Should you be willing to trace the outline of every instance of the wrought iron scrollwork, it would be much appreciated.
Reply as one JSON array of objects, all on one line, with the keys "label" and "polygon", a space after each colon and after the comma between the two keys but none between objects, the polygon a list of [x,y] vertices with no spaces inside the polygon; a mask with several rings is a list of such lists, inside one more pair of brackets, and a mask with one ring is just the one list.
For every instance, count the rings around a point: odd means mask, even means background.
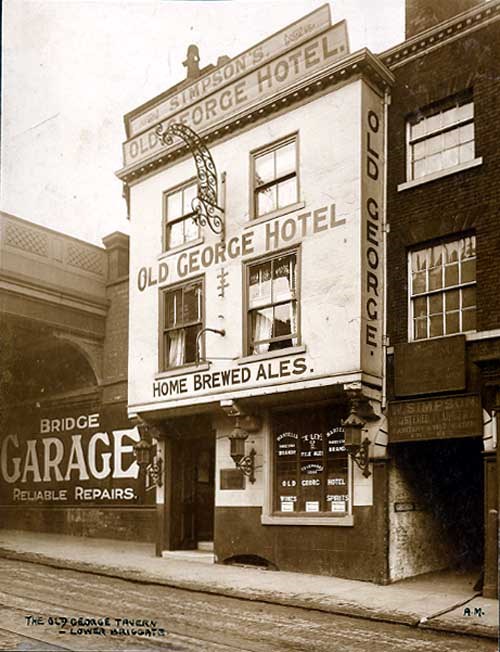
[{"label": "wrought iron scrollwork", "polygon": [[195,222],[202,227],[208,226],[215,234],[220,235],[224,233],[224,211],[218,204],[218,194],[217,171],[212,157],[208,149],[196,132],[186,125],[179,123],[173,123],[164,131],[161,123],[156,129],[156,133],[161,142],[168,146],[173,144],[174,137],[178,137],[186,143],[195,161],[197,172],[197,195],[192,202],[192,208],[196,215]]}]

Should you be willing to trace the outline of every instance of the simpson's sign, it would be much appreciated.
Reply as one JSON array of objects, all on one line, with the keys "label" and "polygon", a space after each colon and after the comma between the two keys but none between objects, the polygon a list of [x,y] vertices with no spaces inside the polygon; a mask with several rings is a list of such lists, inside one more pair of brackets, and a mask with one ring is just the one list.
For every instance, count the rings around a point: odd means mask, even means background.
[{"label": "simpson's sign", "polygon": [[224,86],[247,74],[258,67],[275,58],[287,50],[324,31],[331,26],[330,7],[326,4],[221,66],[202,76],[194,82],[177,93],[171,93],[155,102],[146,109],[134,111],[128,116],[128,135],[133,136],[155,124],[166,119]]},{"label": "simpson's sign", "polygon": [[[277,95],[285,89],[317,73],[348,53],[348,47],[346,23],[342,21],[323,33],[252,71],[245,76],[225,86],[186,108],[179,110],[166,119],[158,120],[164,130],[172,123],[182,123],[192,128],[198,133],[225,121],[229,116],[233,117],[250,107],[257,106]],[[148,159],[164,148],[155,131],[158,123],[124,143],[124,165],[129,166]]]},{"label": "simpson's sign", "polygon": [[3,437],[0,449],[0,504],[7,505],[41,503],[47,505],[114,505],[135,504],[140,493],[138,483],[138,466],[133,453],[133,446],[140,438],[137,429],[116,429],[109,431],[101,427],[99,412],[94,413],[52,414],[31,421],[20,424],[16,419]]}]

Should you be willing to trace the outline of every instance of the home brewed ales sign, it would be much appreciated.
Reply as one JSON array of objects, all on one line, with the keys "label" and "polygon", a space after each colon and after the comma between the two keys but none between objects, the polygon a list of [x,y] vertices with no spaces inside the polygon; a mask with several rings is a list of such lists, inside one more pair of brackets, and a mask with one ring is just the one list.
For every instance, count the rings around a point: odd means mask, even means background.
[{"label": "home brewed ales sign", "polygon": [[134,458],[133,445],[141,438],[136,428],[104,428],[100,414],[97,410],[81,409],[45,412],[38,410],[22,415],[16,414],[7,425],[0,445],[0,504],[5,505],[28,505],[39,504],[63,507],[71,505],[88,506],[123,506],[137,504],[141,495],[138,477],[138,466]]}]

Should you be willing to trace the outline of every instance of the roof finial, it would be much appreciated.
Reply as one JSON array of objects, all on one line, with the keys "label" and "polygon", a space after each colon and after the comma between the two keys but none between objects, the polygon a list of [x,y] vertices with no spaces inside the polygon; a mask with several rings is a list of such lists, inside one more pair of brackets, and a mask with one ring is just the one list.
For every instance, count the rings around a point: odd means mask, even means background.
[{"label": "roof finial", "polygon": [[187,79],[190,80],[198,78],[200,76],[199,59],[200,61],[198,46],[194,44],[190,44],[188,48],[187,53],[187,57],[183,64],[187,69]]}]

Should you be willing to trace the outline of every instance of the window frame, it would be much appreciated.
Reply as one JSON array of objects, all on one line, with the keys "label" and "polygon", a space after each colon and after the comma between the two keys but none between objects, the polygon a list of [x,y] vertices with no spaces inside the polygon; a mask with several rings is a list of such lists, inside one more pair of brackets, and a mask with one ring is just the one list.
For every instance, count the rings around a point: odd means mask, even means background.
[{"label": "window frame", "polygon": [[176,223],[185,222],[196,214],[194,211],[182,215],[171,220],[168,217],[168,198],[178,192],[182,192],[190,186],[197,186],[197,177],[191,177],[191,178],[176,185],[164,191],[162,197],[163,207],[162,211],[163,215],[162,220],[162,253],[166,253],[188,247],[195,244],[198,244],[202,236],[200,226],[197,225],[198,232],[197,237],[183,242],[174,246],[170,246],[170,239],[169,226]]},{"label": "window frame", "polygon": [[[470,167],[476,159],[475,107],[473,89],[469,88],[459,93],[454,94],[440,101],[429,104],[406,116],[405,121],[406,145],[406,183],[420,183],[435,176],[446,176],[451,170]],[[413,174],[414,161],[413,152],[413,145],[420,143],[424,143],[432,137],[454,131],[471,123],[473,127],[473,137],[474,151],[472,157],[463,162],[459,163],[417,176]],[[467,104],[472,104],[472,117],[465,118],[445,127],[434,129],[431,133],[427,133],[422,136],[411,138],[411,127],[419,123],[418,116],[422,115],[424,121],[455,107],[459,107]],[[441,149],[440,154],[447,149]]]},{"label": "window frame", "polygon": [[[202,331],[205,326],[205,321],[206,317],[205,310],[205,276],[198,276],[167,286],[162,287],[158,290],[160,295],[159,302],[159,328],[158,332],[159,336],[158,357],[158,373],[163,373],[192,367],[196,364],[196,360],[192,361],[176,366],[168,366],[165,362],[166,349],[165,342],[165,336],[167,332],[195,325],[200,323]],[[201,322],[197,321],[187,323],[175,328],[165,328],[165,314],[167,294],[171,292],[175,292],[186,287],[198,283],[200,284],[202,293],[201,302]],[[202,360],[205,356],[205,347],[204,334],[200,339],[200,357]]]},{"label": "window frame", "polygon": [[[297,205],[300,201],[300,161],[299,132],[296,131],[259,148],[255,149],[250,152],[250,179],[249,183],[250,191],[250,209],[249,213],[252,220],[260,220],[269,219],[277,214],[286,212],[289,208]],[[295,143],[295,172],[284,175],[264,184],[257,186],[255,182],[256,172],[256,167],[255,163],[257,158],[284,147],[293,142]],[[265,187],[272,187],[290,178],[296,178],[297,191],[295,201],[282,207],[278,207],[261,215],[257,215],[257,191]]]},{"label": "window frame", "polygon": [[[429,297],[440,295],[444,298],[447,293],[459,290],[459,306],[456,311],[459,315],[459,327],[462,327],[462,316],[464,311],[462,307],[462,295],[461,291],[465,288],[477,288],[477,236],[473,231],[434,240],[417,246],[412,247],[407,250],[407,285],[408,317],[408,342],[421,342],[446,337],[451,337],[476,332],[477,328],[466,330],[461,330],[451,333],[446,333],[446,300],[442,301],[443,308],[442,313],[434,313],[443,315],[443,334],[430,336],[430,320]],[[458,273],[459,277],[458,283],[448,286],[444,285],[433,290],[427,289],[428,281],[429,267],[426,267],[426,291],[413,294],[412,261],[412,254],[419,252],[429,252],[433,247],[456,243],[459,248],[461,244],[466,238],[473,238],[475,255],[473,259],[476,264],[475,280],[462,282],[461,276],[462,272],[460,261]],[[416,298],[425,298],[427,307],[425,318],[427,337],[416,337],[414,321],[414,306]],[[477,316],[477,290],[474,311]],[[446,266],[442,264],[442,275],[444,275]]]},{"label": "window frame", "polygon": [[[276,251],[270,254],[261,255],[243,261],[243,327],[242,331],[243,339],[243,344],[242,348],[244,358],[253,359],[253,358],[264,359],[268,356],[275,357],[282,354],[286,356],[286,352],[296,348],[302,346],[301,321],[301,248],[299,244],[295,246]],[[250,268],[274,259],[296,253],[295,274],[295,292],[296,318],[296,343],[292,343],[290,347],[268,351],[261,353],[252,353],[250,340],[251,328],[250,311],[249,292]],[[264,306],[262,307],[268,307],[281,304],[287,302],[284,301]],[[285,336],[280,336],[283,340],[288,338]],[[292,333],[288,339],[293,339]],[[271,339],[270,344],[274,341],[280,341]]]},{"label": "window frame", "polygon": [[[346,450],[347,470],[347,480],[345,490],[348,497],[346,513],[336,513],[332,511],[307,512],[303,511],[285,512],[277,509],[279,498],[276,456],[276,430],[274,426],[276,418],[281,414],[298,411],[289,405],[273,409],[269,414],[268,421],[268,452],[270,463],[268,467],[267,488],[267,497],[261,523],[269,525],[280,524],[353,526],[354,478],[354,469],[352,459]],[[347,405],[343,406],[342,403],[322,402],[310,403],[301,406],[300,411],[334,411],[341,412],[344,407],[345,417],[348,412]],[[325,501],[327,485],[322,490],[321,502]],[[328,476],[327,464],[324,465],[323,476]],[[300,453],[297,457],[297,467],[301,464]],[[327,454],[320,459],[328,460]],[[327,434],[328,430],[321,434]],[[300,473],[296,476],[300,478]]]}]

